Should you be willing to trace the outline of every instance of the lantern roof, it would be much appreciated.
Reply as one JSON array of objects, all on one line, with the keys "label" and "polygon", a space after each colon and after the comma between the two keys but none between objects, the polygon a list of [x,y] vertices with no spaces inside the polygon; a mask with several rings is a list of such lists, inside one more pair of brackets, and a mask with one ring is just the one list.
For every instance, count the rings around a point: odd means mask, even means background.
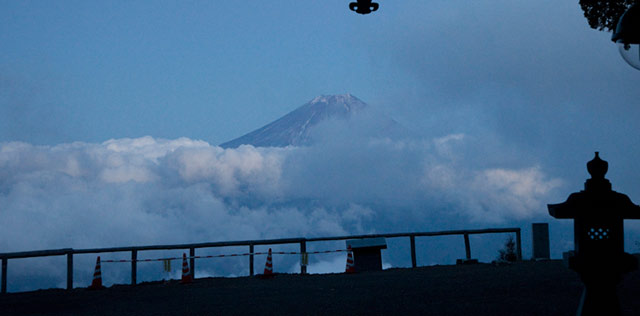
[{"label": "lantern roof", "polygon": [[608,163],[600,158],[597,151],[594,158],[587,163],[587,169],[591,176],[585,183],[585,190],[571,194],[565,202],[557,204],[548,204],[548,210],[550,215],[556,218],[563,219],[574,218],[628,219],[640,219],[640,206],[634,204],[627,195],[613,191],[611,188],[611,183],[605,177],[608,167]]}]

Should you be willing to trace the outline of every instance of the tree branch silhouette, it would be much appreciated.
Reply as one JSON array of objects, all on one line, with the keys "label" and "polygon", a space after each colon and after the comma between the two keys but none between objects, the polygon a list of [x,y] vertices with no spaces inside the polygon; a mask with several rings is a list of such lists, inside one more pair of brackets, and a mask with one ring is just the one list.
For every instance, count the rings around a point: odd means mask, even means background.
[{"label": "tree branch silhouette", "polygon": [[640,2],[640,0],[580,0],[579,3],[591,28],[603,31],[615,31],[619,18],[631,5]]}]

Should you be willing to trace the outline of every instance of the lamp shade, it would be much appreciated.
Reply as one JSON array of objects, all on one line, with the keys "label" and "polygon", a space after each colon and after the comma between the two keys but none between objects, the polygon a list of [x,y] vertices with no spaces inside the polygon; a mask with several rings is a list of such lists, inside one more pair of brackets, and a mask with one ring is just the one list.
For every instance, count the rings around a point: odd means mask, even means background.
[{"label": "lamp shade", "polygon": [[618,44],[619,51],[623,58],[628,64],[637,69],[640,70],[640,5],[634,4],[621,16],[611,40]]}]

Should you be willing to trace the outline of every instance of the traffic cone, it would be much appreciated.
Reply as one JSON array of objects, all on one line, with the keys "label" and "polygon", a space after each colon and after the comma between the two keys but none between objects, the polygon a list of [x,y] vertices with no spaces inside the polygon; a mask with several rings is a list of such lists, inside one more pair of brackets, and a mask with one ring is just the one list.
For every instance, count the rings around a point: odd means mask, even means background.
[{"label": "traffic cone", "polygon": [[262,278],[269,278],[273,276],[272,254],[272,249],[270,248],[269,247],[267,259],[265,265],[264,274],[263,272]]},{"label": "traffic cone", "polygon": [[101,265],[100,256],[98,256],[96,262],[92,283],[88,288],[91,290],[95,290],[104,288],[102,284],[101,269]]},{"label": "traffic cone", "polygon": [[193,281],[192,277],[190,273],[189,267],[185,253],[183,253],[183,259],[182,272],[182,276],[181,283],[186,284],[190,283]]},{"label": "traffic cone", "polygon": [[352,250],[350,244],[347,249],[348,254],[347,258],[346,267],[345,273],[356,273],[355,268]]}]

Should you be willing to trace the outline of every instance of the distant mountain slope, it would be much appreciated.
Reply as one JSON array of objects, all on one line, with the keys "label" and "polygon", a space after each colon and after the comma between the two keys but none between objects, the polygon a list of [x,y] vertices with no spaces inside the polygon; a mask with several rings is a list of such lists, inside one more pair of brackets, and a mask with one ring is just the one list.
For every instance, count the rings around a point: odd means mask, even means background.
[{"label": "distant mountain slope", "polygon": [[[249,144],[258,147],[284,147],[290,145],[298,146],[311,144],[311,130],[318,124],[329,119],[349,119],[352,117],[364,112],[369,106],[361,100],[350,94],[342,95],[325,95],[319,96],[277,120],[249,133],[220,145],[222,148],[234,148],[244,144]],[[385,118],[379,130],[383,132],[392,129],[404,129],[396,122],[389,118]]]}]

